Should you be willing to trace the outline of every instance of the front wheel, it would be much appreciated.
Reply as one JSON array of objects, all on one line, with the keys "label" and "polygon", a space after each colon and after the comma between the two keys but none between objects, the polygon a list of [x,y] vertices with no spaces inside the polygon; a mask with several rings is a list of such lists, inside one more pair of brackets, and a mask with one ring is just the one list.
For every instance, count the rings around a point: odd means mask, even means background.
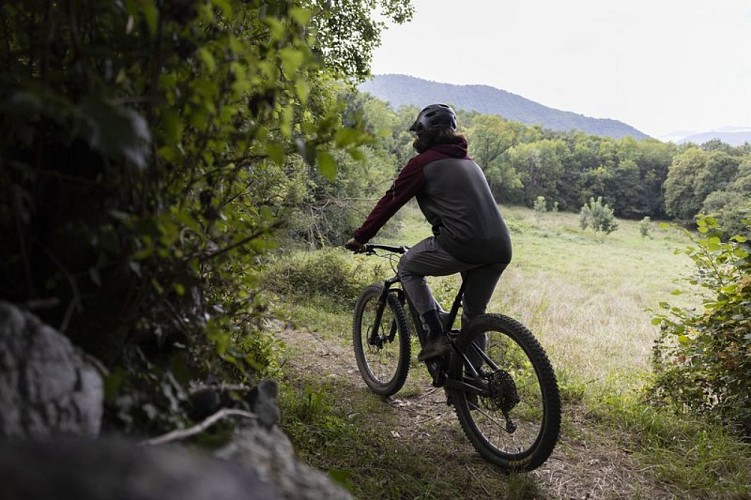
[{"label": "front wheel", "polygon": [[391,396],[401,389],[407,378],[411,352],[408,326],[405,313],[397,295],[397,290],[390,291],[387,295],[385,304],[379,304],[383,290],[383,285],[374,284],[367,287],[361,294],[355,306],[353,328],[353,346],[358,367],[364,381],[372,391],[382,396]]},{"label": "front wheel", "polygon": [[543,349],[528,329],[518,322],[503,315],[486,314],[474,318],[456,340],[458,351],[452,355],[449,370],[449,380],[446,389],[465,434],[482,457],[509,472],[529,471],[539,467],[550,456],[559,436],[561,413],[560,395],[553,369]]}]

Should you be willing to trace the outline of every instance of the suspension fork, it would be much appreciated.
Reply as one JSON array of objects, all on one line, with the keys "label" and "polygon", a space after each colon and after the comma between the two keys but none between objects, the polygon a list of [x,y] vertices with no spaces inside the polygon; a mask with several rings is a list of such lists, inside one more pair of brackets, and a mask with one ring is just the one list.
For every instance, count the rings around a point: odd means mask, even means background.
[{"label": "suspension fork", "polygon": [[[397,275],[384,281],[383,289],[377,303],[376,311],[374,320],[370,335],[369,342],[370,345],[378,345],[382,343],[383,339],[380,338],[379,334],[383,313],[387,304],[389,294],[392,291],[391,286],[400,281]],[[395,323],[391,325],[391,330],[389,333],[389,340],[393,339],[397,326]]]}]

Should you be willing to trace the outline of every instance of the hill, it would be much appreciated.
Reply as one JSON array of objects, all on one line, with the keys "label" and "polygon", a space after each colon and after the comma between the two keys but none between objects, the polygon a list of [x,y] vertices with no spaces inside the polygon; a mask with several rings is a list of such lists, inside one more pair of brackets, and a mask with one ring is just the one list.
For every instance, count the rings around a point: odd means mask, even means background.
[{"label": "hill", "polygon": [[571,112],[553,109],[512,93],[485,85],[458,85],[435,82],[404,75],[389,75],[377,75],[360,85],[359,89],[387,102],[395,109],[405,105],[424,106],[433,102],[446,102],[461,110],[498,115],[508,120],[521,122],[530,125],[538,125],[551,130],[560,131],[579,130],[588,134],[617,138],[630,136],[640,140],[650,137],[628,125],[617,120],[594,118]]},{"label": "hill", "polygon": [[751,128],[745,127],[725,127],[715,130],[689,133],[672,140],[678,144],[689,143],[702,144],[715,139],[732,146],[740,146],[746,143],[751,143]]}]

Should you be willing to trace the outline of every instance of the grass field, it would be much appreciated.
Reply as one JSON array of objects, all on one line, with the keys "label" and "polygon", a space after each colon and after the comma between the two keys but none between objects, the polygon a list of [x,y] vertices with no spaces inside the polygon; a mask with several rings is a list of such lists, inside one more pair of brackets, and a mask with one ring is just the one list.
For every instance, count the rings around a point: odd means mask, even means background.
[{"label": "grass field", "polygon": [[[648,369],[652,344],[657,332],[651,322],[652,310],[663,300],[678,305],[686,305],[696,298],[671,294],[692,271],[692,263],[687,256],[675,253],[690,243],[683,230],[653,223],[648,238],[641,235],[638,221],[619,221],[619,229],[607,236],[580,230],[578,215],[569,213],[547,213],[542,215],[524,208],[504,208],[503,213],[512,234],[514,257],[497,288],[488,310],[513,316],[528,326],[542,342],[556,367],[570,373],[582,382],[622,386],[642,379],[643,372]],[[402,242],[411,244],[430,233],[417,209],[410,209],[400,220]],[[455,280],[448,285],[441,279],[433,279],[436,295],[449,302]]]},{"label": "grass field", "polygon": [[[505,208],[503,212],[512,234],[515,257],[496,290],[488,311],[502,312],[525,323],[541,341],[555,367],[564,400],[564,417],[561,440],[549,463],[533,474],[505,477],[478,459],[463,437],[456,434],[456,420],[431,388],[424,369],[415,360],[407,383],[396,399],[385,403],[365,389],[354,364],[350,340],[352,296],[344,301],[328,292],[353,276],[366,282],[377,279],[369,265],[381,265],[378,276],[383,279],[388,271],[379,259],[351,255],[342,250],[327,250],[326,258],[315,260],[319,252],[303,252],[287,257],[292,264],[287,269],[308,266],[317,284],[330,274],[335,278],[315,291],[308,282],[295,285],[307,294],[284,298],[277,304],[278,314],[287,322],[287,393],[283,400],[284,425],[301,456],[313,465],[345,477],[357,498],[747,498],[751,493],[751,449],[719,428],[662,411],[641,400],[638,390],[649,379],[651,350],[658,331],[650,321],[661,300],[687,307],[700,302],[695,294],[671,295],[676,288],[686,289],[693,267],[689,257],[675,251],[691,244],[683,230],[653,223],[649,237],[642,237],[638,222],[619,220],[619,230],[605,237],[579,229],[577,214],[549,213],[541,215],[527,209]],[[430,233],[416,207],[407,207],[374,241],[412,245]],[[457,278],[432,278],[430,283],[439,301],[449,304],[458,283]],[[325,269],[335,260],[349,269]],[[288,279],[277,268],[276,279]],[[435,467],[438,456],[444,466]]]}]

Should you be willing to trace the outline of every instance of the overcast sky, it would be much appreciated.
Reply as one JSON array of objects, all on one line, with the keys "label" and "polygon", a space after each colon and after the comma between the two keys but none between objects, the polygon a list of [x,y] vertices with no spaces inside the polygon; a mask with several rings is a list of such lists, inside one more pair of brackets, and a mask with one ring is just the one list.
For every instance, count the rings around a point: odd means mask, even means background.
[{"label": "overcast sky", "polygon": [[372,65],[373,74],[399,73],[444,83],[489,85],[554,108],[594,117],[620,120],[654,137],[664,137],[677,130],[698,131],[730,126],[751,127],[751,0],[412,0],[416,11],[412,21],[383,32],[382,45],[375,53]]}]

